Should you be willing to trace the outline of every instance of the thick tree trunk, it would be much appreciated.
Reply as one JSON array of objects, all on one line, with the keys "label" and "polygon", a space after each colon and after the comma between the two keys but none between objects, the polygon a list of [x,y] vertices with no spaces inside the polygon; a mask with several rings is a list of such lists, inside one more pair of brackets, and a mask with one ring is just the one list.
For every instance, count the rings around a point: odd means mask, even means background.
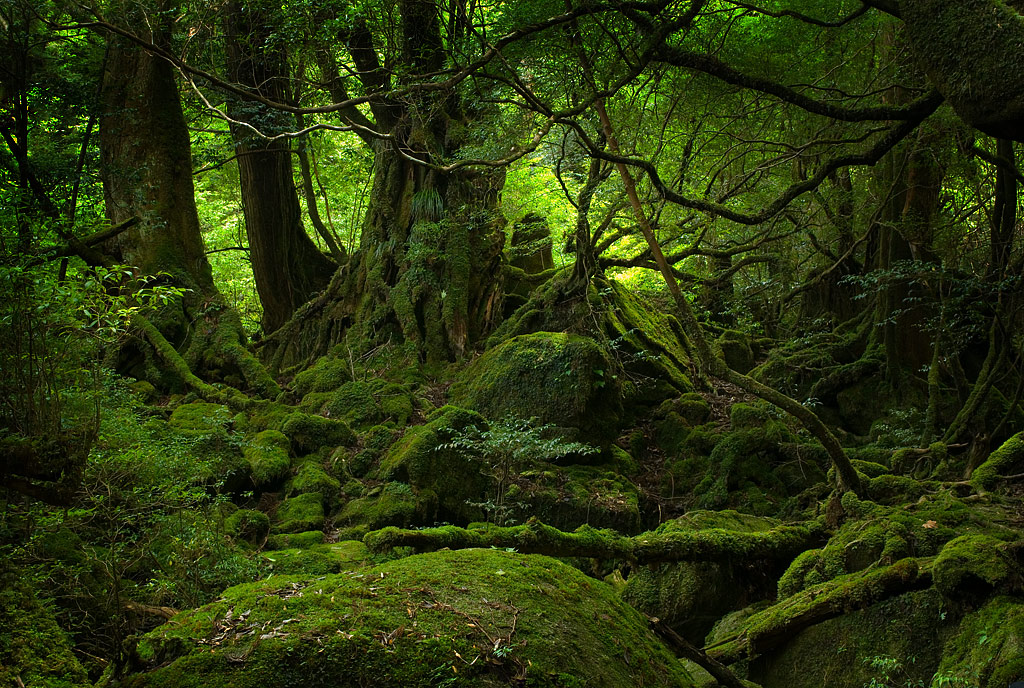
[{"label": "thick tree trunk", "polygon": [[[102,173],[108,219],[115,224],[137,215],[142,221],[108,241],[103,248],[114,260],[134,266],[143,274],[167,273],[174,284],[187,290],[179,303],[166,305],[150,320],[140,314],[138,322],[155,349],[139,349],[144,361],[122,356],[125,372],[160,383],[175,381],[189,387],[195,373],[205,373],[265,395],[275,395],[280,389],[249,351],[236,313],[226,307],[214,284],[210,265],[206,258],[195,205],[189,137],[171,65],[126,40],[111,37],[101,93],[100,137]],[[152,33],[145,37],[159,45],[169,40],[171,8],[164,5],[162,13],[146,17],[136,16],[137,10],[121,7],[123,22],[138,26],[150,26]],[[169,355],[182,365],[166,365]],[[101,255],[97,262],[104,264],[110,257]]]},{"label": "thick tree trunk", "polygon": [[[261,323],[266,334],[275,331],[292,317],[295,310],[328,284],[336,266],[311,241],[305,231],[293,175],[290,139],[284,138],[267,141],[244,125],[234,124],[231,129],[235,140],[243,209],[255,282],[264,311]],[[288,68],[283,46],[274,43],[269,9],[261,6],[260,0],[231,3],[225,15],[229,72],[232,80],[276,101],[287,101]],[[233,118],[252,123],[262,134],[273,136],[292,127],[293,121],[284,115],[250,103],[236,103],[229,108]]]}]

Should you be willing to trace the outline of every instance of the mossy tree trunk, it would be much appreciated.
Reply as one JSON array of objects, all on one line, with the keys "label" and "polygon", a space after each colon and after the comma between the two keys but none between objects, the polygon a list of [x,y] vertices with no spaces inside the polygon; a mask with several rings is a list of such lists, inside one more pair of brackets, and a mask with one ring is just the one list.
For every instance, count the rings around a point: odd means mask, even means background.
[{"label": "mossy tree trunk", "polygon": [[[290,319],[296,309],[327,285],[336,267],[306,235],[293,176],[291,143],[289,138],[264,139],[248,126],[236,123],[231,126],[235,144],[245,222],[255,283],[263,307],[262,326],[265,333],[273,332]],[[229,76],[231,80],[269,99],[281,102],[289,100],[287,58],[281,41],[272,36],[274,14],[263,0],[243,0],[229,4],[224,16]],[[275,136],[292,128],[294,119],[259,104],[235,102],[230,108],[232,118],[249,124],[265,136]]]},{"label": "mossy tree trunk", "polygon": [[[362,91],[374,94],[369,107],[373,120],[353,107],[338,113],[375,150],[374,178],[358,249],[332,282],[326,295],[301,313],[300,319],[319,321],[301,337],[274,339],[270,347],[295,347],[290,358],[306,358],[321,354],[344,336],[355,349],[387,343],[411,342],[422,360],[444,361],[457,359],[493,328],[501,314],[501,269],[504,219],[497,210],[498,196],[504,184],[504,170],[449,169],[445,165],[458,158],[470,127],[484,115],[456,92],[417,87],[426,74],[438,73],[447,66],[449,43],[464,31],[459,26],[449,27],[447,40],[442,40],[441,9],[434,0],[401,0],[397,5],[401,21],[399,36],[392,38],[399,45],[405,73],[396,77],[380,63],[379,38],[359,19],[340,38],[346,46]],[[331,56],[320,55],[317,60],[335,99],[343,100],[348,91]],[[407,89],[401,100],[390,95],[394,87]],[[275,349],[275,359],[288,358]]]},{"label": "mossy tree trunk", "polygon": [[[179,302],[165,306],[149,320],[140,313],[136,320],[151,347],[127,347],[122,353],[121,367],[136,377],[148,377],[159,383],[192,385],[198,378],[180,373],[200,373],[272,396],[280,390],[247,348],[238,315],[227,307],[215,286],[201,235],[193,188],[190,141],[171,65],[121,37],[111,36],[101,91],[100,140],[103,185],[108,219],[116,224],[137,216],[142,220],[104,244],[105,255],[97,253],[94,263],[118,262],[134,266],[141,274],[168,273],[170,282],[187,290]],[[159,46],[169,43],[175,7],[166,1],[153,13],[146,17],[137,6],[126,4],[110,9],[127,25],[150,28],[144,38]]]}]

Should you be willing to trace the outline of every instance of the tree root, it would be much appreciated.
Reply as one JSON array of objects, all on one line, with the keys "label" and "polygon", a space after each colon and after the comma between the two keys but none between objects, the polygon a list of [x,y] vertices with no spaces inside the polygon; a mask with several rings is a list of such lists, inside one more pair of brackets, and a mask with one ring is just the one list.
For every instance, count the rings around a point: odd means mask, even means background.
[{"label": "tree root", "polygon": [[412,547],[420,551],[489,547],[510,548],[523,553],[545,554],[551,556],[625,560],[637,564],[682,561],[745,561],[760,559],[788,560],[820,542],[824,531],[817,525],[780,526],[764,532],[744,532],[714,529],[659,534],[648,533],[633,537],[624,537],[611,530],[598,530],[585,525],[573,532],[564,532],[532,518],[527,524],[520,526],[469,530],[453,526],[415,530],[408,530],[391,527],[367,533],[362,541],[374,553],[383,553],[395,547]]}]

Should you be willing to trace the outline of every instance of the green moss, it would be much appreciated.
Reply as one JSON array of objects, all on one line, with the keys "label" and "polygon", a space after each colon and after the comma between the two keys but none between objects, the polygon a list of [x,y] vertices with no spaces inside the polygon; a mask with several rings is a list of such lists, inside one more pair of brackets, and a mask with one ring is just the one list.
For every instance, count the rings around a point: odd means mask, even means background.
[{"label": "green moss", "polygon": [[743,333],[733,330],[725,330],[715,342],[722,353],[722,358],[731,369],[744,374],[748,373],[753,369],[755,356],[751,344],[750,337]]},{"label": "green moss", "polygon": [[368,564],[370,560],[369,552],[360,541],[346,541],[341,543],[329,544],[318,544],[292,549],[283,549],[265,552],[262,557],[268,561],[274,575],[289,575],[318,576],[328,574],[334,574],[359,568]]},{"label": "green moss", "polygon": [[996,596],[976,612],[966,615],[960,624],[956,635],[946,644],[938,674],[959,678],[979,688],[1005,688],[1013,682],[1024,680],[1024,600],[1015,596]]},{"label": "green moss", "polygon": [[253,480],[257,487],[263,488],[283,481],[287,476],[291,463],[288,451],[290,444],[288,437],[276,430],[264,430],[256,435],[243,449],[243,454],[251,469]]},{"label": "green moss", "polygon": [[734,430],[759,428],[768,424],[772,419],[768,412],[763,406],[759,405],[743,403],[735,403],[730,408],[730,421],[731,425]]},{"label": "green moss", "polygon": [[462,430],[470,426],[485,427],[485,421],[479,414],[456,406],[447,405],[431,413],[426,424],[408,428],[404,436],[392,445],[382,459],[377,475],[381,480],[410,484],[417,493],[428,492],[436,495],[439,510],[430,520],[450,521],[459,520],[464,522],[480,517],[479,509],[468,504],[483,501],[490,486],[478,460],[452,448],[442,446]]},{"label": "green moss", "polygon": [[350,368],[348,361],[336,358],[323,357],[318,359],[313,366],[297,374],[291,384],[292,388],[298,396],[302,397],[312,392],[332,392],[351,380]]},{"label": "green moss", "polygon": [[323,528],[325,518],[322,497],[316,493],[306,493],[283,501],[279,506],[275,515],[275,523],[272,530],[276,533],[297,533]]},{"label": "green moss", "polygon": [[391,483],[372,491],[367,496],[354,499],[347,503],[336,519],[337,526],[348,528],[351,536],[361,537],[365,532],[387,526],[399,526],[406,527],[422,519],[418,502],[410,487],[404,483]]},{"label": "green moss", "polygon": [[933,575],[936,588],[950,599],[970,599],[988,595],[992,590],[1002,587],[1015,577],[1015,568],[1011,559],[1003,552],[1002,541],[986,535],[964,535],[948,542],[936,558],[933,567]]},{"label": "green moss", "polygon": [[1008,439],[995,451],[990,455],[986,461],[976,468],[971,476],[971,484],[979,491],[991,490],[995,487],[999,476],[1013,473],[1024,467],[1024,432],[1019,432]]},{"label": "green moss", "polygon": [[168,422],[174,428],[180,431],[206,434],[210,434],[222,431],[230,424],[232,417],[230,410],[225,406],[218,404],[199,402],[179,405],[172,413]]},{"label": "green moss", "polygon": [[689,424],[693,426],[701,425],[709,420],[711,412],[711,408],[708,402],[699,394],[695,392],[689,392],[681,396],[673,405],[674,410]]},{"label": "green moss", "polygon": [[537,417],[541,422],[579,428],[590,440],[609,439],[615,436],[622,410],[612,363],[594,339],[560,332],[539,332],[514,337],[491,349],[464,370],[450,389],[450,397],[455,403],[475,410],[489,418],[499,418],[509,415],[521,418]]},{"label": "green moss", "polygon": [[324,505],[329,508],[337,499],[340,493],[341,485],[337,479],[326,473],[320,465],[312,461],[307,461],[300,466],[296,474],[288,483],[286,487],[286,493],[290,496],[307,493],[312,493],[320,495]]},{"label": "green moss", "polygon": [[[745,606],[754,600],[770,598],[775,591],[770,572],[779,564],[761,561],[694,561],[662,564],[656,567],[641,566],[634,569],[627,579],[624,599],[639,610],[664,621],[693,642],[700,644],[715,622],[725,613]],[[768,531],[781,524],[777,520],[752,516],[734,511],[695,511],[660,525],[652,534],[689,533],[711,529],[748,533]],[[755,565],[760,575],[752,576],[749,571]]]},{"label": "green moss", "polygon": [[282,430],[290,439],[297,452],[301,454],[311,453],[323,447],[335,447],[341,445],[350,445],[355,443],[356,437],[347,424],[342,421],[299,412],[294,412],[288,416],[283,426]]},{"label": "green moss", "polygon": [[625,477],[598,467],[582,466],[556,467],[542,464],[539,470],[525,470],[507,497],[507,502],[517,502],[522,505],[515,513],[515,518],[521,522],[533,515],[547,524],[563,530],[572,530],[584,524],[599,528],[610,528],[624,534],[638,533],[642,529],[638,489]]},{"label": "green moss", "polygon": [[312,530],[299,533],[292,533],[272,535],[268,537],[266,545],[266,550],[297,549],[301,549],[323,544],[325,536],[323,530]]},{"label": "green moss", "polygon": [[657,445],[669,456],[676,456],[680,454],[691,431],[691,425],[680,415],[670,410],[663,419],[654,422],[654,439]]},{"label": "green moss", "polygon": [[270,527],[270,522],[267,515],[259,511],[244,509],[239,509],[225,519],[225,531],[235,539],[241,539],[255,545],[259,544],[267,537]]},{"label": "green moss", "polygon": [[39,686],[47,688],[72,688],[91,685],[85,671],[73,652],[70,638],[59,626],[50,610],[37,599],[32,588],[9,572],[0,573],[0,647],[0,686]]},{"label": "green moss", "polygon": [[[140,649],[144,658],[158,664],[148,673],[129,677],[127,686],[217,686],[310,685],[337,686],[382,685],[434,687],[452,678],[465,687],[508,685],[517,675],[527,685],[539,688],[590,685],[597,676],[602,686],[621,688],[638,686],[685,688],[694,685],[681,666],[647,628],[647,620],[618,599],[612,588],[550,558],[487,550],[467,550],[413,556],[368,569],[361,576],[339,575],[313,580],[272,579],[227,590],[220,602],[178,616],[146,637]],[[206,645],[207,638],[222,637],[217,646]],[[247,634],[250,628],[269,629],[259,634]]]}]

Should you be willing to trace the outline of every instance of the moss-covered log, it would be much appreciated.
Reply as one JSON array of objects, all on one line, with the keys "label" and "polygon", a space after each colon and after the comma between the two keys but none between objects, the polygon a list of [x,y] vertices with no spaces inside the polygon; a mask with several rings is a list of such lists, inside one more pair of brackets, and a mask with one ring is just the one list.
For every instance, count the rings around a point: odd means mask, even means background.
[{"label": "moss-covered log", "polygon": [[451,526],[418,530],[407,530],[391,527],[371,532],[364,537],[364,542],[372,552],[383,553],[395,547],[412,547],[420,551],[494,547],[553,556],[627,560],[638,564],[690,560],[713,561],[789,558],[814,545],[821,537],[820,525],[815,524],[782,526],[762,532],[745,532],[711,529],[623,537],[610,530],[598,530],[585,525],[572,532],[565,532],[532,519],[527,524],[513,527],[494,527],[483,529],[467,529]]},{"label": "moss-covered log", "polygon": [[768,651],[786,642],[801,630],[856,609],[862,609],[878,602],[904,593],[929,587],[932,581],[931,570],[920,568],[917,559],[907,558],[883,568],[839,578],[825,585],[806,590],[752,616],[747,620],[740,634],[706,650],[709,657],[726,664],[731,664],[744,658]]}]

